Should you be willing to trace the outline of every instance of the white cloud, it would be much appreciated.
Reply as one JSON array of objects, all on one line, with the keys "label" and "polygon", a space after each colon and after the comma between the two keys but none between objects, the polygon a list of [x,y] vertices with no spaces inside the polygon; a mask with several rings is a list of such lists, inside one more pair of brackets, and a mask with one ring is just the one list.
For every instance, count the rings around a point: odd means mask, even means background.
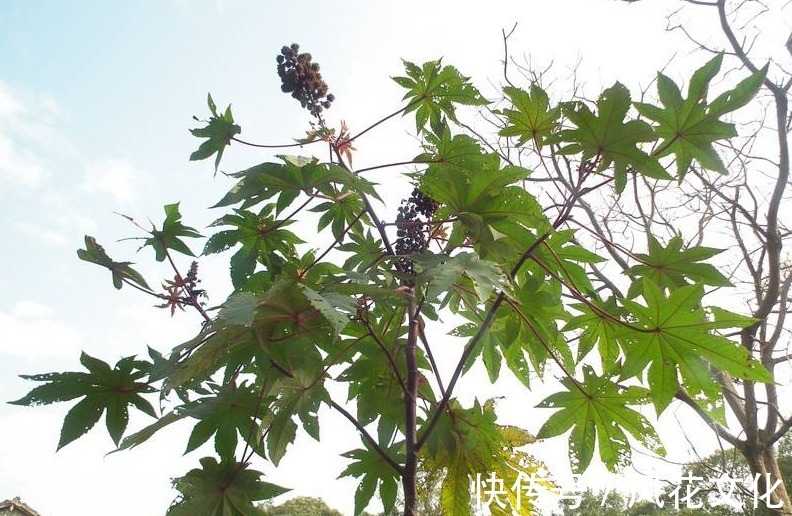
[{"label": "white cloud", "polygon": [[92,164],[85,170],[83,185],[84,190],[93,193],[106,194],[112,196],[115,201],[125,204],[130,204],[136,200],[141,181],[142,173],[127,161],[116,159],[106,159]]},{"label": "white cloud", "polygon": [[53,123],[60,115],[60,111],[56,103],[51,99],[31,95],[16,91],[0,80],[0,183],[31,188],[41,185],[46,175],[46,164],[41,155],[41,149],[51,146],[58,139]]},{"label": "white cloud", "polygon": [[35,194],[39,206],[46,208],[38,211],[34,216],[26,217],[20,216],[17,212],[9,221],[16,231],[27,240],[31,240],[44,244],[62,247],[72,247],[81,241],[82,235],[94,232],[97,228],[97,224],[85,205],[76,200],[67,192],[60,192],[46,189]]},{"label": "white cloud", "polygon": [[8,355],[21,356],[31,359],[37,359],[47,357],[73,357],[79,350],[80,337],[74,329],[58,318],[54,310],[45,305],[29,301],[19,301],[8,311],[0,311],[0,355]]}]

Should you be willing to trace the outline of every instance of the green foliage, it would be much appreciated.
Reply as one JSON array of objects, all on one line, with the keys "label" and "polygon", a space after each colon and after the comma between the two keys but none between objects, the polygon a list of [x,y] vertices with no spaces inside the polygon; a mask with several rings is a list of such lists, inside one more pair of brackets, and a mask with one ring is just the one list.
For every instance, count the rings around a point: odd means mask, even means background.
[{"label": "green foliage", "polygon": [[528,92],[512,86],[504,87],[504,92],[515,109],[502,109],[502,114],[506,116],[509,125],[499,132],[500,136],[517,137],[517,145],[520,146],[531,140],[537,148],[541,148],[545,141],[558,127],[561,111],[560,107],[551,107],[547,93],[536,84],[532,83]]},{"label": "green foliage", "polygon": [[450,406],[449,414],[443,417],[438,424],[441,430],[433,434],[427,442],[426,453],[426,468],[444,473],[440,494],[440,505],[445,515],[467,515],[475,501],[469,486],[477,481],[476,472],[483,477],[493,474],[503,481],[505,492],[504,501],[521,514],[532,514],[534,501],[527,491],[516,490],[519,474],[527,478],[539,470],[541,464],[519,449],[535,441],[533,436],[523,429],[497,424],[493,399],[481,405],[477,402],[469,409],[464,409],[455,403]]},{"label": "green foliage", "polygon": [[[703,285],[726,287],[732,286],[728,279],[713,266],[706,263],[699,263],[721,253],[722,250],[699,246],[683,249],[683,239],[678,235],[672,238],[666,247],[662,246],[653,235],[648,234],[648,246],[649,254],[636,253],[635,257],[642,264],[631,267],[626,273],[651,279],[653,283],[663,288],[672,289],[694,283],[699,283]],[[641,282],[633,282],[628,293],[627,297],[632,299],[639,294]]]},{"label": "green foliage", "polygon": [[255,423],[255,417],[259,406],[257,389],[252,386],[244,384],[238,386],[233,382],[223,387],[210,383],[211,394],[202,398],[201,402],[185,406],[181,411],[182,414],[192,417],[198,420],[188,440],[185,453],[195,450],[213,435],[215,436],[215,449],[221,458],[233,458],[237,445],[237,430],[243,437],[250,435],[251,425]]},{"label": "green foliage", "polygon": [[153,405],[140,394],[155,392],[154,388],[147,383],[138,381],[146,376],[146,369],[132,357],[123,358],[111,369],[108,364],[85,353],[81,353],[80,362],[89,372],[72,372],[23,375],[25,379],[47,383],[34,388],[24,397],[11,403],[19,405],[35,406],[83,398],[66,414],[58,445],[59,449],[85,434],[98,422],[102,415],[106,413],[106,427],[113,441],[118,444],[126,429],[128,422],[128,406],[133,406],[152,417],[157,417]]},{"label": "green foliage", "polygon": [[316,498],[300,496],[274,506],[269,503],[263,507],[264,511],[263,514],[267,516],[344,516],[340,512],[329,507],[323,500]]},{"label": "green foliage", "polygon": [[563,105],[564,114],[575,127],[561,130],[547,142],[564,144],[558,153],[565,155],[580,154],[582,160],[597,163],[596,171],[601,172],[613,164],[615,174],[616,190],[619,194],[626,185],[628,169],[655,179],[670,179],[670,176],[659,162],[639,147],[641,143],[655,141],[655,135],[651,127],[646,122],[634,119],[625,121],[631,102],[629,90],[619,82],[601,94],[596,104],[597,110],[596,114],[584,103],[578,101]]},{"label": "green foliage", "polygon": [[[641,407],[653,404],[658,417],[681,391],[716,421],[724,421],[723,397],[714,372],[742,381],[773,382],[770,372],[722,330],[746,328],[756,321],[706,303],[704,286],[730,287],[729,279],[708,262],[719,250],[685,243],[680,235],[661,245],[659,236],[647,233],[648,252],[627,253],[596,226],[584,226],[572,215],[593,192],[618,196],[636,173],[673,188],[668,168],[676,161],[679,182],[693,161],[722,172],[711,143],[735,134],[722,116],[749,102],[765,73],[757,72],[707,105],[707,88],[721,65],[718,57],[693,74],[685,100],[669,78],[657,79],[661,106],[632,102],[629,88],[617,82],[595,101],[554,102],[536,83],[502,90],[510,106],[496,112],[501,135],[569,167],[564,191],[551,201],[526,187],[534,172],[461,129],[461,108],[489,104],[456,68],[434,60],[419,66],[405,61],[406,76],[393,79],[407,90],[402,114],[413,113],[423,148],[401,179],[421,192],[394,223],[380,217],[371,200],[388,199],[388,192],[348,166],[353,139],[343,127],[338,136],[321,118],[314,134],[329,146],[330,163],[314,157],[283,156],[228,175],[237,181],[212,208],[223,211],[211,225],[200,256],[227,255],[232,293],[216,307],[206,308],[198,299],[196,264],[182,274],[178,254],[194,256],[185,239],[204,237],[182,222],[178,203],[166,205],[164,223],[145,232],[142,246],[173,268],[176,279],[165,284],[168,295],[154,293],[128,262],[114,262],[90,236],[78,257],[109,269],[116,289],[127,283],[174,307],[192,306],[204,320],[196,336],[163,354],[150,350],[150,362],[124,357],[115,368],[84,354],[82,360],[89,373],[54,373],[24,377],[45,383],[14,403],[31,405],[83,398],[66,415],[59,448],[86,433],[106,411],[108,431],[119,450],[134,448],[176,421],[189,420],[193,427],[185,447],[188,453],[211,441],[220,460],[210,457],[173,484],[181,494],[168,515],[262,515],[254,503],[283,493],[248,466],[254,458],[278,466],[301,430],[319,440],[322,409],[337,409],[361,435],[363,446],[343,454],[348,463],[341,475],[360,479],[354,497],[356,515],[362,513],[377,494],[388,512],[398,505],[399,484],[417,493],[420,479],[440,487],[433,509],[449,515],[469,514],[477,475],[495,475],[503,481],[508,508],[490,507],[492,514],[531,514],[535,499],[514,487],[542,467],[524,448],[535,440],[527,429],[498,424],[494,400],[462,403],[454,391],[464,372],[482,365],[493,383],[508,369],[526,388],[548,371],[561,376],[561,390],[548,396],[538,407],[554,410],[538,432],[539,439],[567,434],[573,470],[583,472],[596,455],[613,472],[627,466],[634,444],[661,455],[665,452]],[[210,120],[192,134],[205,139],[190,159],[215,158],[215,172],[225,149],[240,131],[228,108],[221,116],[209,96]],[[144,394],[157,392],[164,410],[159,420],[124,438],[130,405],[157,417]],[[630,281],[626,296],[599,268],[620,264]],[[439,353],[456,358],[450,378],[435,363]],[[601,256],[588,244],[590,233],[612,252]],[[449,337],[435,337],[448,320],[460,321]],[[333,399],[346,388],[346,406]]]},{"label": "green foliage", "polygon": [[421,132],[428,122],[434,132],[438,134],[443,115],[456,122],[455,114],[456,105],[484,105],[488,102],[483,98],[477,89],[468,82],[468,78],[461,75],[457,69],[452,66],[442,66],[441,60],[426,62],[420,67],[408,61],[404,61],[407,77],[395,77],[394,81],[408,90],[404,97],[410,101],[403,114],[416,111],[416,131]]},{"label": "green foliage", "polygon": [[665,454],[653,427],[646,418],[630,407],[642,404],[648,395],[647,388],[631,387],[621,390],[606,376],[597,376],[590,367],[584,366],[584,379],[581,383],[570,378],[561,381],[567,390],[550,395],[539,406],[543,408],[562,408],[549,418],[538,433],[537,438],[553,437],[572,429],[569,439],[570,461],[574,472],[580,473],[586,470],[591,462],[596,444],[599,449],[601,461],[613,472],[629,464],[631,448],[625,431],[647,448],[656,453]]},{"label": "green foliage", "polygon": [[[346,452],[342,455],[351,461],[345,470],[339,476],[350,476],[362,479],[354,494],[355,514],[359,514],[367,507],[379,486],[379,494],[386,511],[391,509],[396,501],[398,482],[396,472],[390,466],[376,451],[368,447],[364,449],[357,449]],[[392,459],[398,459],[396,446],[383,451]]]},{"label": "green foliage", "polygon": [[184,476],[174,480],[173,484],[182,496],[168,509],[167,516],[263,516],[263,511],[254,505],[255,501],[273,498],[289,490],[261,480],[262,473],[254,470],[248,469],[246,465],[224,460],[219,463],[211,456],[200,459],[201,469],[193,469]]},{"label": "green foliage", "polygon": [[727,173],[726,168],[712,144],[717,141],[731,138],[737,135],[734,125],[720,120],[722,116],[743,106],[756,95],[767,72],[767,66],[742,81],[733,89],[722,94],[708,105],[706,101],[709,85],[720,69],[723,57],[720,53],[693,74],[688,89],[688,98],[683,98],[679,88],[671,79],[662,74],[658,74],[657,86],[662,108],[646,103],[636,103],[635,106],[639,113],[657,124],[654,129],[658,137],[662,139],[653,154],[659,158],[671,154],[675,154],[678,178],[681,182],[695,159],[702,167],[722,173]]},{"label": "green foliage", "polygon": [[[680,375],[685,388],[694,396],[701,396],[708,401],[720,396],[719,388],[710,371],[711,366],[739,378],[762,382],[773,381],[770,375],[763,365],[753,358],[747,350],[729,339],[712,331],[723,326],[717,319],[710,321],[701,304],[704,291],[700,285],[690,285],[677,288],[666,295],[659,287],[649,280],[643,280],[643,295],[646,307],[626,298],[623,302],[637,320],[624,330],[630,345],[625,347],[625,360],[621,374],[622,379],[639,374],[648,366],[647,380],[651,388],[650,394],[658,414],[666,408],[678,390]],[[727,321],[725,327],[740,326]]]},{"label": "green foliage", "polygon": [[211,115],[205,127],[189,130],[193,135],[200,138],[207,138],[196,151],[191,154],[190,160],[204,160],[217,153],[215,161],[215,173],[217,170],[226,146],[230,145],[232,138],[241,132],[240,126],[235,124],[230,105],[227,108],[223,114],[219,115],[215,104],[210,94],[207,94],[207,102]]},{"label": "green foliage", "polygon": [[116,289],[121,289],[125,280],[144,288],[150,289],[144,278],[136,271],[128,266],[133,262],[115,262],[109,257],[102,246],[96,242],[95,238],[86,235],[84,239],[86,248],[77,251],[78,257],[82,260],[99,265],[108,269],[111,271],[113,284]]},{"label": "green foliage", "polygon": [[197,238],[201,236],[195,229],[183,225],[181,221],[181,215],[179,211],[179,203],[165,205],[164,209],[166,216],[161,229],[153,228],[150,232],[151,236],[145,240],[144,246],[151,246],[155,253],[156,261],[165,261],[167,254],[167,250],[173,250],[189,256],[195,256],[186,244],[179,237]]}]

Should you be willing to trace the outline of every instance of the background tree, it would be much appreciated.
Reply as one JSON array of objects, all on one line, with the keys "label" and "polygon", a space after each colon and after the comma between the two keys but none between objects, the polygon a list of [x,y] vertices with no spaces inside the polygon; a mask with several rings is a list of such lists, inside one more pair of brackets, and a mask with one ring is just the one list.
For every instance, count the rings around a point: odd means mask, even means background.
[{"label": "background tree", "polygon": [[[624,274],[633,275],[646,266],[663,268],[669,273],[663,281],[680,284],[692,278],[694,262],[707,255],[683,250],[688,246],[710,242],[732,259],[719,261],[721,279],[711,277],[712,295],[724,300],[718,287],[733,283],[743,297],[730,305],[754,318],[754,322],[738,331],[739,344],[777,378],[775,382],[759,383],[713,372],[712,394],[692,392],[683,385],[673,397],[690,407],[714,432],[721,447],[733,447],[746,459],[750,476],[757,478],[762,493],[771,485],[771,503],[784,506],[778,513],[792,514],[792,503],[773,447],[792,427],[792,408],[784,405],[780,389],[787,387],[788,375],[778,376],[789,360],[789,328],[786,320],[792,276],[789,255],[782,250],[790,235],[790,210],[782,208],[789,198],[789,90],[792,80],[787,65],[792,47],[782,45],[772,23],[786,9],[782,4],[720,0],[704,1],[681,1],[682,9],[669,19],[669,29],[684,32],[700,52],[726,56],[730,69],[753,74],[766,65],[770,71],[763,80],[763,92],[754,108],[735,120],[742,129],[739,136],[733,127],[713,119],[720,107],[717,101],[708,104],[703,100],[716,69],[704,70],[688,84],[687,96],[664,74],[658,74],[657,87],[663,109],[641,103],[634,105],[640,114],[655,125],[661,139],[655,151],[658,156],[675,155],[677,174],[691,178],[674,188],[645,177],[639,179],[646,188],[633,188],[629,195],[613,196],[603,208],[581,201],[590,223],[599,225],[610,238],[600,241],[600,250],[613,254],[613,243],[627,235],[649,235],[648,252],[636,255],[643,263],[637,266],[615,259]],[[684,117],[668,117],[674,106],[686,106]],[[714,403],[704,410],[698,395],[710,397]],[[709,139],[729,135],[711,147]],[[682,133],[692,129],[697,135],[686,138]],[[719,171],[720,175],[709,175],[704,169]],[[545,169],[563,183],[553,169]],[[633,247],[641,237],[633,237]]]},{"label": "background tree", "polygon": [[[727,279],[706,261],[718,251],[674,238],[665,243],[648,232],[649,252],[641,255],[623,247],[594,216],[586,225],[578,222],[599,195],[625,197],[628,186],[651,195],[655,186],[689,182],[691,166],[719,170],[713,143],[734,137],[734,126],[720,119],[747,104],[761,87],[767,69],[743,75],[734,86],[710,101],[707,88],[722,66],[718,56],[693,73],[685,100],[671,79],[658,80],[660,104],[634,103],[628,87],[616,82],[595,100],[552,103],[538,82],[503,88],[509,103],[496,113],[503,134],[514,143],[498,151],[457,119],[464,107],[490,104],[459,70],[438,61],[405,65],[405,75],[394,79],[406,89],[405,106],[356,134],[343,125],[332,129],[322,115],[334,101],[316,63],[296,45],[284,47],[276,61],[283,88],[314,117],[310,133],[298,145],[322,144],[331,157],[325,162],[316,157],[282,156],[231,175],[237,182],[214,207],[223,209],[203,247],[204,256],[228,251],[233,294],[218,307],[206,307],[194,254],[187,242],[200,234],[182,222],[178,204],[166,205],[163,224],[144,230],[143,246],[172,267],[173,279],[154,289],[128,262],[115,262],[91,236],[78,256],[108,269],[117,288],[127,285],[157,298],[163,310],[194,308],[205,320],[197,336],[164,355],[150,349],[148,359],[124,358],[113,367],[84,353],[80,360],[87,371],[28,376],[43,383],[15,403],[32,405],[81,398],[65,417],[59,448],[84,435],[103,416],[118,449],[131,449],[174,422],[187,419],[195,423],[186,452],[212,441],[216,454],[173,483],[181,494],[167,514],[258,514],[255,503],[284,492],[251,467],[254,456],[278,464],[295,438],[298,422],[310,436],[319,439],[319,407],[328,406],[342,414],[361,435],[362,447],[343,454],[349,462],[342,474],[362,479],[355,494],[355,513],[361,513],[377,490],[387,511],[395,505],[398,483],[403,487],[405,515],[417,515],[419,471],[441,475],[440,504],[446,514],[468,514],[475,495],[483,488],[503,502],[488,505],[491,514],[530,513],[534,505],[529,481],[541,466],[521,449],[534,439],[525,429],[497,423],[495,400],[458,400],[454,391],[464,372],[478,362],[496,383],[504,366],[527,387],[534,375],[560,375],[560,388],[539,406],[554,410],[538,433],[543,438],[569,433],[570,461],[575,472],[586,470],[598,449],[601,461],[614,472],[629,463],[632,442],[663,454],[652,423],[636,408],[651,402],[660,415],[681,392],[702,412],[719,421],[720,390],[710,376],[768,384],[774,380],[768,369],[728,334],[758,323],[705,300],[705,287],[726,287]],[[423,151],[414,159],[353,170],[353,145],[382,122],[412,112]],[[228,145],[271,146],[244,141],[229,107],[221,112],[209,96],[209,117],[192,134],[204,140],[191,159],[214,158],[215,172]],[[385,189],[367,178],[378,169],[408,167],[403,178],[414,190],[389,219],[379,216]],[[521,151],[544,161],[558,189],[531,193],[531,170],[511,157]],[[159,419],[146,428],[125,437],[129,405]],[[667,123],[692,117],[719,130],[701,135],[699,124],[681,124],[669,138]],[[606,272],[612,262],[630,272],[623,287]],[[604,248],[603,257],[585,248],[589,235]],[[163,410],[158,414],[147,398],[158,392]],[[680,254],[686,262],[670,268],[665,257]],[[345,387],[350,405],[336,400]],[[177,253],[191,257],[181,266]]]},{"label": "background tree", "polygon": [[322,500],[318,498],[299,496],[277,505],[273,505],[272,502],[266,502],[259,507],[263,510],[263,515],[270,516],[343,516],[341,512],[331,508]]},{"label": "background tree", "polygon": [[[680,516],[767,516],[772,512],[757,501],[751,480],[752,475],[743,455],[733,449],[718,451],[684,467],[680,474],[681,482],[672,482],[658,492],[656,500],[646,500],[644,495],[633,493],[623,493],[617,490],[595,491],[588,489],[582,493],[580,506],[575,507],[570,503],[561,505],[561,509],[555,513],[561,516],[614,516],[618,515],[641,516],[670,514]],[[777,445],[777,458],[785,484],[792,478],[792,439],[787,434]],[[726,494],[733,503],[721,504],[715,501]],[[688,489],[693,496],[689,502],[684,499]],[[732,491],[729,482],[735,481]],[[720,486],[716,479],[723,480]],[[683,479],[701,479],[693,481]]]}]

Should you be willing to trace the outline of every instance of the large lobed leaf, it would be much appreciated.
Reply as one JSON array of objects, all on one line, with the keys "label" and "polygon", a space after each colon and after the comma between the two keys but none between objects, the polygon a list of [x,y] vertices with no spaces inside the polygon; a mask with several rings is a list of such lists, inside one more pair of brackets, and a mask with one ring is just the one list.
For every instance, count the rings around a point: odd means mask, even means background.
[{"label": "large lobed leaf", "polygon": [[77,250],[78,257],[82,260],[99,265],[106,268],[111,271],[113,284],[116,289],[121,289],[125,279],[139,286],[150,289],[142,275],[130,267],[131,262],[116,262],[109,257],[103,247],[98,243],[94,237],[86,235],[84,238],[86,248]]},{"label": "large lobed leaf", "polygon": [[729,318],[711,320],[702,305],[703,289],[700,284],[676,288],[667,295],[651,280],[643,279],[643,294],[645,305],[629,300],[622,301],[635,321],[623,326],[625,362],[621,372],[621,378],[639,376],[647,368],[647,381],[651,389],[650,394],[658,414],[666,408],[676,394],[681,384],[691,395],[711,399],[720,397],[720,385],[711,373],[710,366],[735,377],[753,381],[766,382],[772,381],[772,376],[762,364],[753,358],[745,348],[714,331],[732,325],[736,327],[749,325],[754,321],[748,318],[739,319]]},{"label": "large lobed leaf", "polygon": [[20,405],[34,406],[83,398],[66,414],[58,446],[58,450],[85,434],[96,424],[103,414],[106,414],[106,424],[108,432],[116,445],[120,442],[128,423],[128,406],[132,405],[152,417],[156,417],[156,412],[152,406],[141,394],[155,391],[148,383],[138,381],[147,374],[138,368],[139,364],[133,357],[122,358],[112,370],[108,364],[83,352],[80,361],[89,372],[72,372],[31,375],[22,375],[22,378],[46,383],[32,389],[25,397],[9,403]]},{"label": "large lobed leaf", "polygon": [[289,490],[261,480],[262,473],[248,468],[248,464],[243,464],[230,460],[222,460],[219,464],[214,457],[205,457],[200,460],[201,468],[192,469],[184,476],[174,480],[173,485],[180,493],[180,497],[169,509],[166,516],[261,516],[262,511],[253,503],[273,498]]},{"label": "large lobed leaf", "polygon": [[651,178],[662,179],[672,179],[655,157],[648,155],[638,144],[655,141],[656,137],[650,125],[640,120],[624,120],[631,105],[629,90],[619,82],[604,90],[596,102],[597,110],[596,114],[584,103],[576,102],[565,105],[564,113],[575,128],[562,130],[548,139],[548,143],[561,143],[560,154],[579,154],[582,161],[594,160],[598,165],[596,170],[600,173],[612,165],[614,169],[616,189],[620,193],[626,185],[628,171],[634,171]]},{"label": "large lobed leaf", "polygon": [[202,142],[198,149],[191,154],[190,161],[206,159],[217,153],[215,161],[215,172],[217,170],[226,146],[230,145],[231,141],[236,135],[241,133],[241,129],[239,125],[235,124],[231,110],[230,104],[222,115],[218,114],[216,106],[210,94],[207,94],[207,102],[211,115],[205,126],[200,128],[192,129],[190,131],[194,136],[208,139]]},{"label": "large lobed leaf", "polygon": [[161,229],[153,228],[150,232],[150,237],[145,240],[144,246],[150,246],[155,250],[155,256],[157,261],[165,261],[169,249],[176,251],[189,256],[195,256],[194,254],[182,239],[183,237],[192,238],[198,238],[202,236],[194,228],[186,226],[180,221],[182,217],[179,208],[179,203],[176,203],[163,206],[166,216]]},{"label": "large lobed leaf", "polygon": [[625,432],[655,453],[665,454],[653,427],[645,417],[628,406],[644,404],[648,394],[647,390],[639,387],[619,388],[608,375],[599,376],[588,366],[583,366],[584,377],[582,381],[566,378],[560,381],[566,390],[552,394],[540,403],[537,407],[561,409],[549,417],[536,436],[540,439],[556,436],[572,430],[569,437],[569,456],[573,472],[581,473],[587,469],[594,455],[595,446],[598,446],[600,458],[609,470],[616,472],[630,463],[631,447]]},{"label": "large lobed leaf", "polygon": [[541,148],[547,137],[553,133],[558,127],[561,111],[560,107],[550,107],[549,100],[547,93],[535,83],[531,83],[529,92],[509,85],[503,89],[515,109],[504,109],[500,112],[506,116],[508,124],[498,133],[502,136],[517,137],[517,146],[520,146],[531,140],[537,148]]},{"label": "large lobed leaf", "polygon": [[[694,283],[722,287],[732,286],[729,280],[712,265],[701,262],[719,254],[723,250],[699,246],[689,247],[683,250],[684,243],[680,235],[675,235],[664,248],[652,234],[647,234],[648,240],[648,254],[637,253],[635,257],[641,264],[632,267],[625,272],[629,275],[635,275],[652,280],[657,285],[663,288],[672,289]],[[632,299],[640,293],[642,282],[634,281],[628,292],[628,298]]]},{"label": "large lobed leaf", "polygon": [[470,78],[462,76],[458,70],[452,66],[442,66],[441,60],[426,62],[420,67],[408,61],[404,61],[406,77],[394,77],[393,80],[408,90],[404,97],[409,102],[403,113],[416,112],[416,131],[422,132],[428,122],[436,133],[440,126],[443,115],[455,121],[455,104],[472,105],[484,105],[488,103],[481,95],[477,89],[468,82]]},{"label": "large lobed leaf", "polygon": [[709,105],[706,101],[710,83],[720,69],[723,55],[719,54],[693,73],[689,86],[687,99],[683,97],[678,86],[667,76],[659,73],[657,82],[658,92],[662,108],[646,103],[635,103],[636,108],[642,116],[656,123],[654,130],[661,141],[652,155],[658,158],[673,154],[676,160],[678,180],[682,181],[694,160],[707,169],[726,174],[726,168],[713,145],[717,141],[731,138],[737,135],[734,124],[721,121],[720,117],[745,105],[760,89],[768,68],[766,66],[742,81],[733,89],[721,94]]},{"label": "large lobed leaf", "polygon": [[[341,455],[351,461],[338,478],[349,476],[361,479],[354,496],[354,514],[358,515],[362,513],[370,502],[379,486],[380,498],[387,512],[395,506],[398,483],[396,471],[375,451],[367,445],[365,448],[352,450]],[[399,444],[390,446],[383,446],[383,450],[390,458],[398,463],[400,461],[398,453]]]}]

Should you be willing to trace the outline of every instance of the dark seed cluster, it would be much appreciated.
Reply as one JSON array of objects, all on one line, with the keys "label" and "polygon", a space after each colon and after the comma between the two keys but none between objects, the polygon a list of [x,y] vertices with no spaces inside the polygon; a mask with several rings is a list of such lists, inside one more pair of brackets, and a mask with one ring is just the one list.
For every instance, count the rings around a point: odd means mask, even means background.
[{"label": "dark seed cluster", "polygon": [[282,92],[291,93],[292,97],[299,101],[302,107],[306,109],[315,117],[319,118],[322,111],[330,107],[335,98],[333,94],[328,94],[328,86],[322,78],[319,64],[312,61],[311,53],[299,53],[299,46],[296,42],[289,46],[284,46],[276,59],[277,63],[277,70],[282,82]]},{"label": "dark seed cluster", "polygon": [[198,262],[193,260],[187,274],[184,279],[184,283],[187,290],[192,293],[196,297],[205,297],[207,293],[203,290],[197,288],[198,284],[201,280],[198,277]]},{"label": "dark seed cluster", "polygon": [[[398,255],[406,255],[420,252],[426,249],[428,244],[428,232],[429,226],[425,223],[430,221],[438,207],[438,202],[423,194],[416,186],[408,199],[404,200],[399,208],[396,219],[397,237],[395,244],[395,250]],[[411,259],[403,257],[398,262],[400,270],[411,275],[414,274],[414,266]]]},{"label": "dark seed cluster", "polygon": [[193,261],[185,277],[185,286],[190,289],[194,289],[199,281],[198,276],[198,261]]}]

